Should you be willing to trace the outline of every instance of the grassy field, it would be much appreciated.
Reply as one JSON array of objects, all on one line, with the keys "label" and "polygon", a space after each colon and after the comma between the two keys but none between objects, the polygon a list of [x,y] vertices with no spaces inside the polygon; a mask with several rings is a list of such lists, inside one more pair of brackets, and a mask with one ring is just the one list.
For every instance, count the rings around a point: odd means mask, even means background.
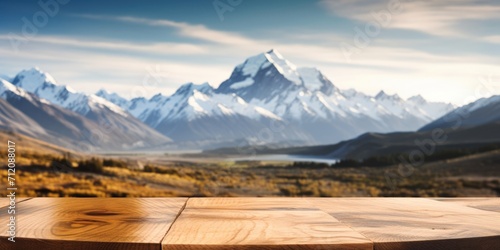
[{"label": "grassy field", "polygon": [[[466,196],[500,196],[500,150],[494,151],[424,164],[405,177],[401,177],[398,166],[376,167],[333,167],[323,164],[302,163],[228,162],[221,161],[191,162],[187,159],[183,162],[170,162],[160,157],[161,161],[145,162],[138,164],[134,156],[113,158],[100,157],[94,158],[88,155],[78,155],[65,153],[59,149],[41,150],[18,150],[16,178],[18,189],[18,196],[87,197],[138,197],[193,196],[301,196],[328,197],[363,196],[461,197]],[[0,177],[3,181],[7,179],[7,167],[3,166]],[[2,162],[6,162],[6,157],[1,156]]]}]

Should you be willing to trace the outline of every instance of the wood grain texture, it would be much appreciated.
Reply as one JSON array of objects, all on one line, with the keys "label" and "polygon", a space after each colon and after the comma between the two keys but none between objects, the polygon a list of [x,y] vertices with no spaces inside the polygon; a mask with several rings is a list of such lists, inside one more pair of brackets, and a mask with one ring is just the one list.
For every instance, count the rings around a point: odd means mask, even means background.
[{"label": "wood grain texture", "polygon": [[277,198],[194,198],[189,200],[184,210],[170,230],[163,241],[163,249],[372,249],[372,242],[322,211],[314,207],[305,199]]},{"label": "wood grain texture", "polygon": [[489,211],[500,212],[500,198],[433,198],[433,200],[435,200],[443,202],[448,202],[462,205],[478,209]]},{"label": "wood grain texture", "polygon": [[[17,234],[16,243],[8,242],[6,230],[0,230],[0,250],[51,250],[55,249],[70,250],[81,250],[94,249],[98,250],[175,249],[199,250],[232,249],[240,250],[267,249],[273,250],[290,249],[372,249],[382,250],[403,249],[500,249],[500,216],[497,198],[450,199],[394,198],[190,198],[71,198],[34,198],[17,200]],[[4,205],[0,212],[2,224],[6,224],[7,210]],[[0,199],[0,204],[8,205],[8,199]]]},{"label": "wood grain texture", "polygon": [[373,241],[375,249],[387,250],[392,249],[470,249],[472,245],[476,249],[499,249],[500,243],[500,213],[482,210],[456,204],[437,201],[429,199],[415,198],[354,198],[332,199],[310,198],[312,203]]},{"label": "wood grain texture", "polygon": [[[19,250],[31,249],[42,250],[64,249],[71,250],[96,249],[103,250],[125,249],[129,250],[142,249],[160,249],[160,244],[166,233],[186,202],[187,198],[35,198],[18,204],[17,215],[17,239],[15,244],[6,240],[7,234],[4,230],[0,230],[0,249]],[[6,215],[6,211],[1,210],[0,214],[2,218]]]}]

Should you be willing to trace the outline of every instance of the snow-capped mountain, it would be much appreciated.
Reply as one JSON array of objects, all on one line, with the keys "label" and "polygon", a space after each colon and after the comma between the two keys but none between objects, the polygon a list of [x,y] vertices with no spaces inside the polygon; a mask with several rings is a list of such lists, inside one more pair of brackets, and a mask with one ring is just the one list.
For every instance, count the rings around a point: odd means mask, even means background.
[{"label": "snow-capped mountain", "polygon": [[[264,118],[280,120],[280,118],[268,111],[257,106],[249,104],[237,95],[233,94],[229,95],[215,94],[213,88],[207,83],[197,85],[190,83],[181,86],[171,97],[156,96],[151,99],[154,103],[159,101],[162,104],[154,109],[149,109],[138,116],[144,120],[155,120],[157,125],[166,119],[174,120],[180,118],[185,118],[190,121],[199,118],[209,116],[233,116],[238,115],[247,116],[250,118],[258,120]],[[157,114],[153,112],[156,111],[163,111]]]},{"label": "snow-capped mountain", "polygon": [[434,120],[456,108],[456,106],[452,105],[453,104],[438,102],[429,102],[425,100],[422,96],[418,95],[416,96],[411,97],[407,100],[407,104],[411,105],[420,112],[428,116],[433,120]]},{"label": "snow-capped mountain", "polygon": [[241,97],[248,102],[266,109],[288,122],[309,132],[320,143],[329,143],[353,137],[368,131],[376,132],[407,131],[414,130],[454,108],[451,104],[430,103],[415,97],[405,101],[396,95],[391,96],[383,92],[374,97],[352,90],[342,90],[338,88],[316,68],[298,68],[286,59],[275,49],[250,58],[235,68],[230,78],[222,83],[216,92],[228,94],[233,93]]},{"label": "snow-capped mountain", "polygon": [[[451,110],[454,106],[447,104],[436,104],[444,106],[443,110],[434,110],[435,104],[424,101],[419,104],[416,96],[407,102],[396,95],[388,95],[382,91],[377,96],[372,97],[356,91],[352,89],[343,91],[338,88],[316,68],[298,68],[287,60],[275,50],[267,52],[250,58],[235,68],[230,78],[221,84],[217,91],[221,93],[235,93],[249,102],[263,107],[284,118],[301,119],[308,117],[331,119],[352,116],[362,117],[366,116],[380,121],[384,116],[394,116],[402,118],[410,116],[417,116],[426,121],[430,121],[447,111]],[[417,128],[417,126],[412,126],[404,129],[409,130]],[[425,108],[418,108],[420,105]]]},{"label": "snow-capped mountain", "polygon": [[148,100],[144,98],[137,98],[128,102],[116,95],[100,92],[97,95],[113,102],[144,122],[176,140],[207,140],[221,138],[230,139],[256,137],[268,130],[273,132],[267,138],[274,142],[285,140],[299,142],[304,144],[331,143],[350,138],[369,131],[376,132],[409,131],[414,130],[455,108],[450,104],[428,102],[419,95],[405,100],[396,95],[389,95],[382,91],[377,96],[370,96],[352,89],[342,90],[336,87],[322,72],[315,68],[299,68],[287,60],[275,49],[249,58],[235,68],[229,78],[215,90],[207,83],[200,85],[188,84],[181,86],[171,97],[159,94]]},{"label": "snow-capped mountain", "polygon": [[10,104],[7,100],[33,99],[29,94],[20,89],[16,87],[6,80],[0,79],[0,128],[3,130],[17,132],[34,137],[38,137],[46,135],[45,130],[41,126],[28,116],[23,113]]},{"label": "snow-capped mountain", "polygon": [[[41,133],[34,137],[67,147],[89,150],[103,149],[108,150],[119,150],[161,145],[170,142],[171,140],[143,123],[114,104],[100,97],[76,92],[65,86],[57,85],[54,78],[34,67],[34,69],[22,71],[13,80],[15,84],[1,79],[0,96],[16,109],[32,120],[36,124],[31,131],[36,130]],[[21,131],[26,135],[34,136],[27,131]],[[44,128],[42,132],[38,127]]]},{"label": "snow-capped mountain", "polygon": [[[316,68],[298,68],[287,60],[275,50],[271,51],[252,57],[236,67],[228,80],[224,81],[216,91],[222,93],[235,93],[249,102],[263,107],[284,118],[301,119],[311,116],[318,118],[324,118],[331,119],[351,116],[362,117],[366,116],[379,121],[383,120],[384,116],[393,116],[401,118],[415,116],[427,122],[438,117],[453,108],[451,104],[429,103],[416,97],[411,98],[407,102],[396,95],[392,96],[382,91],[376,96],[372,97],[356,91],[352,89],[343,91],[339,89]],[[415,129],[419,126],[405,127],[405,131]]]},{"label": "snow-capped mountain", "polygon": [[96,92],[95,96],[100,97],[105,100],[106,100],[119,107],[123,110],[127,110],[130,102],[126,99],[122,97],[115,93],[111,93],[104,89],[101,89],[97,92]]},{"label": "snow-capped mountain", "polygon": [[15,86],[9,82],[1,80],[0,87],[0,92],[2,111],[0,116],[0,120],[9,119],[7,123],[2,123],[2,129],[28,135],[51,143],[70,148],[77,149],[87,149],[101,143],[97,140],[105,140],[106,143],[112,143],[113,141],[105,130],[93,122],[79,114],[49,103],[45,100],[39,98],[35,95]]},{"label": "snow-capped mountain", "polygon": [[15,85],[27,91],[35,94],[39,97],[48,101],[53,104],[58,105],[86,116],[93,112],[99,112],[104,109],[108,110],[125,117],[129,114],[113,103],[95,95],[87,95],[83,93],[78,93],[69,87],[62,85],[58,85],[55,79],[50,74],[46,73],[35,67],[31,69],[21,71],[20,73],[16,75],[12,82]]},{"label": "snow-capped mountain", "polygon": [[454,129],[452,130],[463,129],[484,125],[492,123],[500,123],[500,95],[496,95],[488,98],[483,98],[464,106],[458,108],[450,112],[421,128],[420,131],[429,131],[436,128],[445,129]]},{"label": "snow-capped mountain", "polygon": [[[189,83],[182,86],[172,95],[167,97],[160,94],[154,96],[150,99],[138,98],[131,100],[128,104],[128,111],[149,125],[178,142],[193,141],[233,141],[239,139],[258,140],[256,132],[264,130],[273,123],[282,124],[281,118],[263,108],[248,103],[235,94],[217,94],[211,86],[207,83],[199,85]],[[297,132],[293,131],[289,132],[283,131],[276,135],[276,140],[286,141],[287,136],[298,136]],[[98,95],[105,97],[101,91]],[[115,98],[110,101],[119,100]]]},{"label": "snow-capped mountain", "polygon": [[215,89],[207,83],[199,85],[191,83],[183,85],[173,94],[169,96],[158,94],[149,99],[143,97],[128,100],[103,89],[92,95],[77,92],[64,85],[59,85],[53,77],[37,68],[22,71],[14,77],[1,76],[0,95],[6,102],[0,101],[0,128],[9,129],[8,120],[17,121],[20,132],[45,138],[60,138],[66,146],[73,144],[84,137],[100,137],[101,141],[94,144],[110,149],[145,146],[165,145],[172,138],[177,142],[196,146],[208,144],[222,146],[244,143],[277,145],[304,145],[332,143],[351,138],[367,132],[386,132],[415,130],[452,110],[454,106],[450,104],[429,102],[420,96],[415,96],[405,100],[396,95],[389,95],[382,91],[374,97],[352,89],[344,90],[338,88],[318,68],[298,68],[274,49],[249,58],[235,68],[229,78]]}]

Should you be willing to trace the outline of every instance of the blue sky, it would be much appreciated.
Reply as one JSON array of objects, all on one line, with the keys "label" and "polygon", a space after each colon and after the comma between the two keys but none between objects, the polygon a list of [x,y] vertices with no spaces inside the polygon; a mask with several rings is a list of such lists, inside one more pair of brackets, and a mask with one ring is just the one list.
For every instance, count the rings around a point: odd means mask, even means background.
[{"label": "blue sky", "polygon": [[255,0],[109,1],[41,0],[51,8],[45,9],[38,1],[12,0],[1,0],[0,7],[3,11],[0,22],[0,73],[12,76],[23,69],[37,66],[53,75],[60,84],[66,84],[77,90],[92,93],[103,87],[128,98],[140,95],[151,96],[159,92],[170,94],[183,83],[190,82],[201,83],[206,81],[215,87],[228,78],[233,68],[248,57],[274,48],[295,65],[317,67],[340,88],[353,88],[374,95],[380,90],[406,97],[418,94],[435,101],[448,101],[461,104],[500,92],[500,1],[453,0],[443,1],[419,0],[301,0],[273,1]]}]

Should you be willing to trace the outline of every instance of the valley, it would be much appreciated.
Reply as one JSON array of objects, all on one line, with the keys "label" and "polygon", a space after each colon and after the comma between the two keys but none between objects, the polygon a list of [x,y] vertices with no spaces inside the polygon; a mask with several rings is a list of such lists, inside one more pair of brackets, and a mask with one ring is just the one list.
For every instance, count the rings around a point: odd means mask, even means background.
[{"label": "valley", "polygon": [[[150,98],[140,97],[129,100],[103,89],[94,94],[83,93],[58,83],[55,78],[37,67],[19,72],[15,77],[3,77],[0,81],[0,139],[16,141],[19,194],[26,197],[131,197],[218,196],[301,196],[324,197],[365,196],[402,196],[431,197],[499,196],[500,162],[500,99],[496,96],[481,99],[459,108],[450,103],[426,101],[420,94],[406,99],[380,91],[377,95],[371,96],[353,89],[340,89],[317,68],[295,66],[275,49],[248,58],[234,68],[230,76],[216,88],[209,84],[186,83],[170,95],[157,94]],[[402,172],[408,163],[412,163],[411,171]],[[437,131],[441,140],[435,140]],[[0,178],[7,178],[3,171]]]},{"label": "valley", "polygon": [[[232,161],[227,158],[197,154],[178,155],[133,153],[133,154],[96,155],[70,152],[22,137],[14,137],[18,142],[17,170],[18,174],[18,196],[23,197],[174,197],[178,196],[201,197],[265,196],[310,197],[347,197],[351,196],[378,197],[402,196],[409,197],[435,197],[500,196],[500,150],[496,150],[425,163],[414,170],[412,174],[403,178],[397,174],[399,170],[398,165],[380,166],[337,166],[324,163],[255,160],[251,161]],[[0,178],[6,178],[6,171],[2,171]],[[11,139],[13,135],[2,135]]]},{"label": "valley", "polygon": [[93,94],[76,91],[69,86],[58,82],[55,77],[37,67],[24,70],[11,77],[0,78],[0,95],[5,112],[0,113],[0,128],[35,137],[57,145],[85,152],[147,150],[201,150],[266,144],[281,147],[306,146],[335,143],[353,138],[367,132],[386,133],[397,131],[415,131],[453,110],[455,106],[449,103],[428,101],[419,95],[404,98],[381,91],[376,95],[369,95],[354,89],[340,89],[318,69],[313,67],[298,67],[273,49],[244,59],[235,67],[228,78],[216,87],[209,83],[195,84],[191,82],[182,85],[169,95],[158,93],[150,98],[142,97],[126,99],[115,93],[102,89]]}]

